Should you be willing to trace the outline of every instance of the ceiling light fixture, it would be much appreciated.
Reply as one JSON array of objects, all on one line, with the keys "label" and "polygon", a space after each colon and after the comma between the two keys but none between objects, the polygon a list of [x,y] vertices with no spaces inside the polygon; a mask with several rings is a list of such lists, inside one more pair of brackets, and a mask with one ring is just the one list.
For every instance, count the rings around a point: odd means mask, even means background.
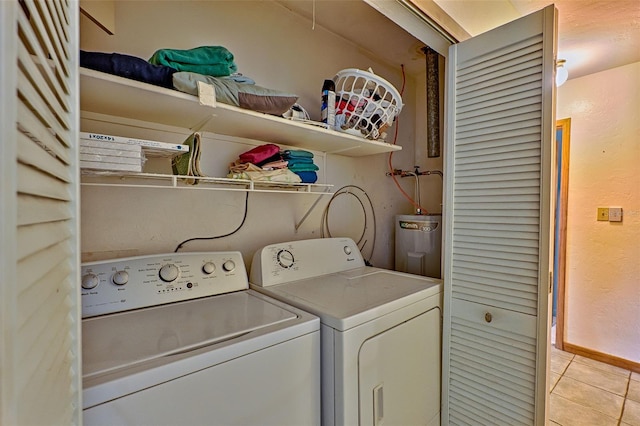
[{"label": "ceiling light fixture", "polygon": [[563,59],[558,59],[556,65],[556,86],[558,87],[565,83],[567,81],[568,77],[568,72],[564,65],[567,61]]}]

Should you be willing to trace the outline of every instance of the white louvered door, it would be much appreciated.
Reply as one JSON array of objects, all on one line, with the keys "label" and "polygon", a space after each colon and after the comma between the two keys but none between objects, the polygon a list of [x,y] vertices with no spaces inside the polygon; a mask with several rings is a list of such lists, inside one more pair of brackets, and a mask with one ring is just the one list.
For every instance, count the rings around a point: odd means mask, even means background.
[{"label": "white louvered door", "polygon": [[78,42],[78,5],[72,0],[0,1],[0,102],[2,106],[1,127],[1,210],[2,219],[0,326],[2,333],[0,351],[0,425],[68,425],[81,423],[81,393],[79,271],[78,229],[79,205],[77,152],[78,102],[77,62]]},{"label": "white louvered door", "polygon": [[443,352],[443,424],[478,425],[545,425],[547,394],[547,352],[551,256],[553,153],[552,144],[555,119],[554,80],[557,12],[552,5],[543,10],[451,47],[449,53],[447,128],[445,200],[446,223],[444,240],[445,298]]}]

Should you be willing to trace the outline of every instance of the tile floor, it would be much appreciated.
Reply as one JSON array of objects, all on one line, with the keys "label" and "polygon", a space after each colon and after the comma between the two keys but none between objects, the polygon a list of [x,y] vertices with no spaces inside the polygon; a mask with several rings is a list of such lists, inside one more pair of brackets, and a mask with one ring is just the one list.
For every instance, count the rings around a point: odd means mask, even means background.
[{"label": "tile floor", "polygon": [[575,426],[640,426],[640,374],[556,349],[552,345],[551,356],[551,375],[549,379],[550,389],[549,426]]}]

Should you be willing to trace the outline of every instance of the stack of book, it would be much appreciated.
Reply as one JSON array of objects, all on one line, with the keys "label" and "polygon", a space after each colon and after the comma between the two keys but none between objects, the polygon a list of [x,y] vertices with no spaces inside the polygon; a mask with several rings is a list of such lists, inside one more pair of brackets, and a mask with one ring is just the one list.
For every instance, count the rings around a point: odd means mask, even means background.
[{"label": "stack of book", "polygon": [[136,172],[141,172],[145,161],[147,157],[172,157],[189,151],[189,145],[176,144],[116,136],[84,132],[80,132],[80,167],[84,169]]}]

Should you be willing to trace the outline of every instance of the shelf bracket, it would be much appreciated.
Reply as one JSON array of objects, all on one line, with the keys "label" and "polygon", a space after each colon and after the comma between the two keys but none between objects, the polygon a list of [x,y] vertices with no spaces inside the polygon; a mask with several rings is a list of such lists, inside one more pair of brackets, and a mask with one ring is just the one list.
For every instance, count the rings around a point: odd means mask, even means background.
[{"label": "shelf bracket", "polygon": [[207,116],[199,122],[197,123],[189,129],[192,133],[198,132],[208,124],[215,116],[213,113]]},{"label": "shelf bracket", "polygon": [[[295,232],[297,233],[298,230],[305,221],[307,218],[315,208],[321,199],[322,199],[323,195],[321,195],[317,197],[317,198],[305,214],[301,219],[295,226]],[[324,193],[325,193],[329,192],[329,188],[325,188]]]}]

